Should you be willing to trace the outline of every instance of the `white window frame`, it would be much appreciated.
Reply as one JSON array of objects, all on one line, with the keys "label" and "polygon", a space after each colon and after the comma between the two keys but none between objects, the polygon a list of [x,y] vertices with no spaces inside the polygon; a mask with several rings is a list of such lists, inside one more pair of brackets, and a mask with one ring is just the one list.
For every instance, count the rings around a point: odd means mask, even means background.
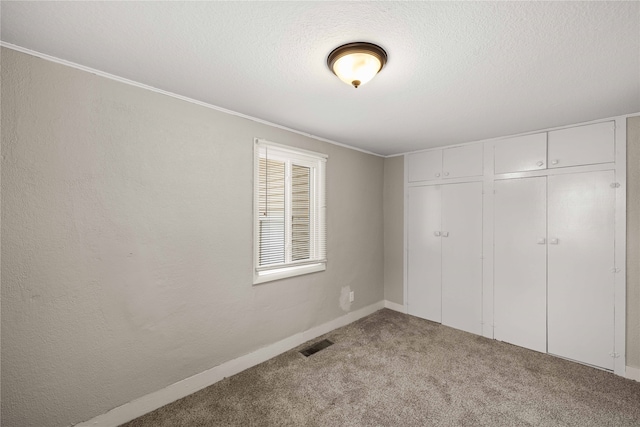
[{"label": "white window frame", "polygon": [[[254,227],[253,238],[254,251],[253,272],[253,285],[281,279],[326,270],[326,163],[328,155],[292,147],[268,141],[263,139],[254,138],[254,184],[253,191],[254,195],[253,216]],[[291,178],[289,173],[292,162],[298,165],[311,168],[310,199],[310,260],[290,262],[267,266],[259,266],[259,220],[259,164],[260,154],[268,149],[268,157],[286,162],[285,195],[285,249],[286,259],[290,259],[291,245]]]}]

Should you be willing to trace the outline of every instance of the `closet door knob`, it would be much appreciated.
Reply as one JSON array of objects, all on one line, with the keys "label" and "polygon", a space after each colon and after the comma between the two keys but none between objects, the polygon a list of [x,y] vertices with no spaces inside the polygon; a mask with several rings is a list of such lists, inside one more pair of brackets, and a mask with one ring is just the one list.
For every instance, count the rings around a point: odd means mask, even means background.
[{"label": "closet door knob", "polygon": [[449,232],[445,232],[447,231],[443,232],[442,231],[442,235],[443,237],[447,237],[449,236]]},{"label": "closet door knob", "polygon": [[540,161],[538,161],[537,163],[537,167],[538,166],[540,167],[544,165],[544,162]]},{"label": "closet door knob", "polygon": [[440,177],[440,173],[435,173],[435,177]]},{"label": "closet door knob", "polygon": [[559,160],[552,160],[551,163],[553,165],[557,165],[559,162]]},{"label": "closet door knob", "polygon": [[433,235],[437,237],[441,236],[441,232],[440,231],[436,231],[432,234],[435,234]]},{"label": "closet door knob", "polygon": [[444,172],[444,176],[448,176],[449,174],[449,172]]},{"label": "closet door knob", "polygon": [[550,239],[549,243],[553,245],[558,245],[559,243],[559,239],[555,238],[551,238],[553,239]]},{"label": "closet door knob", "polygon": [[537,240],[537,244],[542,245],[546,244],[546,240],[545,238],[541,238]]}]

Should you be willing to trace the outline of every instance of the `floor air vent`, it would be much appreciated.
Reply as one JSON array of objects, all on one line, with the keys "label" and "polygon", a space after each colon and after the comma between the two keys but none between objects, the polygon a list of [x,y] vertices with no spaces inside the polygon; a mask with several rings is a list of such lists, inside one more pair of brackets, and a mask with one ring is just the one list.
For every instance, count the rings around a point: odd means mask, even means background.
[{"label": "floor air vent", "polygon": [[308,357],[334,344],[330,341],[326,339],[325,339],[299,352],[302,354],[306,357]]}]

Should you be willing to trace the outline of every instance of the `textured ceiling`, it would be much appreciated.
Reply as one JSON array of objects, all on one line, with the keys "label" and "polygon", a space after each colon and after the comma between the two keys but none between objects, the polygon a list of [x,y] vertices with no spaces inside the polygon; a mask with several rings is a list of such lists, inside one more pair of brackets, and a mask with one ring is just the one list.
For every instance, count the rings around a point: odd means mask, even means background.
[{"label": "textured ceiling", "polygon": [[[506,135],[640,111],[640,2],[211,2],[2,2],[1,7],[1,37],[2,41],[334,141],[385,155]],[[369,84],[355,90],[340,81],[326,68],[326,57],[336,46],[353,41],[369,41],[381,45],[389,54],[388,66]]]}]

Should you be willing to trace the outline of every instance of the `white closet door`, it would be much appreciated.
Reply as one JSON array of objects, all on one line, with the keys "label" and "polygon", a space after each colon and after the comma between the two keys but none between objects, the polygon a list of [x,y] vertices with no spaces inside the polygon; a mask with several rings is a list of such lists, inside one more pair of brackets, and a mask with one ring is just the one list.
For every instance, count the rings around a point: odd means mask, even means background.
[{"label": "white closet door", "polygon": [[483,144],[471,144],[464,146],[451,148],[443,150],[442,164],[443,172],[443,178],[456,178],[474,176],[483,176]]},{"label": "white closet door", "polygon": [[476,334],[482,334],[481,320],[482,315],[482,183],[477,181],[472,183],[452,184],[442,186],[442,324]]},{"label": "white closet door", "polygon": [[615,160],[615,122],[611,121],[597,124],[580,126],[549,132],[548,137],[548,146],[549,168],[557,168],[570,166],[614,162]]},{"label": "white closet door", "polygon": [[440,179],[442,172],[442,150],[435,150],[431,151],[421,152],[407,155],[408,161],[408,182],[414,182]]},{"label": "white closet door", "polygon": [[494,335],[496,339],[541,352],[546,352],[546,287],[547,283],[546,266],[547,259],[546,238],[546,177],[495,181],[494,248]]},{"label": "white closet door", "polygon": [[494,148],[494,169],[496,174],[545,169],[547,156],[547,132],[511,138],[501,140],[495,143]]},{"label": "white closet door", "polygon": [[616,179],[613,171],[595,172],[548,176],[548,352],[560,356],[607,369],[613,369],[614,361],[610,354],[614,349],[614,275],[611,270],[614,266],[614,222],[615,190],[610,186]]},{"label": "white closet door", "polygon": [[409,187],[408,215],[408,314],[416,316],[437,322],[441,322],[441,193],[440,186]]}]

